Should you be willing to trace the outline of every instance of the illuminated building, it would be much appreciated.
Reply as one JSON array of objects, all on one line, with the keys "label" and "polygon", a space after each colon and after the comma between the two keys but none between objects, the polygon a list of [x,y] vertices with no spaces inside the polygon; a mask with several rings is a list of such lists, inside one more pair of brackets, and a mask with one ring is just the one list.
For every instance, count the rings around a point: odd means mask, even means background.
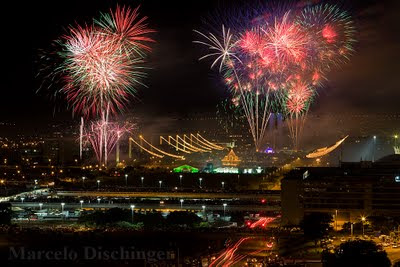
[{"label": "illuminated building", "polygon": [[233,149],[231,149],[227,155],[221,160],[223,166],[227,166],[236,167],[240,162],[241,161],[238,156],[234,153]]},{"label": "illuminated building", "polygon": [[338,211],[338,218],[343,222],[355,222],[361,215],[366,216],[400,216],[400,155],[389,155],[375,162],[367,161],[342,163],[340,167],[306,167],[298,168],[290,172],[282,181],[281,187],[282,211],[282,223],[285,225],[299,225],[305,214],[313,212],[322,212],[334,214]]},{"label": "illuminated building", "polygon": [[173,169],[173,172],[178,173],[183,173],[181,172],[188,173],[198,173],[199,171],[199,169],[193,167],[188,165],[183,165],[178,167],[177,167]]}]

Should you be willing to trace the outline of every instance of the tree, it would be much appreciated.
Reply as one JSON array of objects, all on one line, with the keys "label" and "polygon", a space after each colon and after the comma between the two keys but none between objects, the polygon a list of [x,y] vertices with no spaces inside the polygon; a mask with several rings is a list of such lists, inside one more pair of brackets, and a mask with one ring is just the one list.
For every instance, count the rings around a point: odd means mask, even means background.
[{"label": "tree", "polygon": [[170,213],[167,217],[167,223],[171,225],[183,225],[187,226],[192,227],[196,224],[198,224],[202,221],[200,217],[199,218],[196,214],[189,212],[182,212],[177,211]]},{"label": "tree", "polygon": [[11,223],[11,214],[12,216],[11,204],[9,203],[0,203],[0,226],[1,224],[10,225]]},{"label": "tree", "polygon": [[134,222],[137,223],[143,223],[144,228],[146,229],[150,229],[162,227],[165,225],[165,220],[161,213],[159,212],[150,212],[152,213],[140,214],[142,213],[135,214],[134,218]]},{"label": "tree", "polygon": [[317,239],[319,239],[323,237],[327,234],[331,227],[332,226],[330,226],[333,221],[332,217],[330,214],[326,213],[322,213],[316,212],[317,213],[312,213],[305,215],[303,220],[300,225],[302,227],[305,236],[313,240],[317,243]]},{"label": "tree", "polygon": [[131,219],[130,211],[118,208],[113,208],[103,212],[105,211],[95,211],[94,213],[82,215],[79,219],[79,222],[84,223],[92,223],[98,225],[102,225],[111,224],[123,221],[130,221]]},{"label": "tree", "polygon": [[379,231],[383,234],[390,234],[390,233],[393,229],[397,228],[400,223],[400,219],[399,217],[395,217],[375,216],[370,216],[367,218],[371,225],[373,230],[375,231]]},{"label": "tree", "polygon": [[245,221],[244,219],[245,213],[243,212],[238,211],[236,212],[232,212],[231,215],[231,220],[232,222],[236,222],[238,226],[239,226],[243,225]]},{"label": "tree", "polygon": [[343,232],[346,233],[350,234],[351,232],[351,225],[353,225],[353,234],[362,234],[362,222],[353,223],[349,222],[347,222],[343,224],[342,229]]},{"label": "tree", "polygon": [[322,255],[322,261],[324,267],[332,267],[336,266],[345,267],[390,267],[391,263],[385,251],[381,249],[372,241],[358,240],[354,241],[350,241],[343,243],[339,246],[333,254],[328,251],[324,251]]}]

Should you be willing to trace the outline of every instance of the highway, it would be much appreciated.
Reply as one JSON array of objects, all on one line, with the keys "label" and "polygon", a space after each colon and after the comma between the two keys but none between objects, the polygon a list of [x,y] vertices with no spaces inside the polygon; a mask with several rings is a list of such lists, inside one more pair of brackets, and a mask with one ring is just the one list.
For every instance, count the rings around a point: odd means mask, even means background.
[{"label": "highway", "polygon": [[228,199],[226,200],[239,199],[244,200],[265,199],[268,201],[280,201],[280,191],[275,192],[261,193],[242,193],[220,192],[123,192],[101,191],[57,191],[55,195],[62,197],[68,196],[75,197],[120,197],[143,198],[163,198],[192,199]]},{"label": "highway", "polygon": [[[130,209],[130,206],[134,204],[135,206],[134,210],[144,210],[151,211],[149,210],[166,211],[176,210],[203,211],[202,204],[188,204],[186,205],[183,201],[182,206],[179,204],[169,204],[147,203],[99,203],[95,202],[93,203],[82,203],[82,208],[90,209],[100,209],[121,208],[125,208]],[[233,211],[280,211],[280,206],[247,205],[226,205],[226,212]],[[13,207],[26,208],[30,208],[39,210],[40,207],[38,202],[11,202]],[[61,203],[42,203],[42,209],[57,209],[61,210]],[[65,203],[64,210],[79,209],[81,208],[81,203]],[[205,208],[206,211],[219,211],[223,210],[223,205],[207,205]]]}]

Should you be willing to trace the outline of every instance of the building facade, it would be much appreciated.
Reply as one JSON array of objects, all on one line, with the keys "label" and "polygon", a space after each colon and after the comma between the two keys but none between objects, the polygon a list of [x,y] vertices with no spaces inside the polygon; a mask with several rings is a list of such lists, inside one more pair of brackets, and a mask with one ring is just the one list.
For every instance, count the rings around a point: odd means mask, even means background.
[{"label": "building facade", "polygon": [[365,216],[400,216],[400,155],[391,155],[374,162],[341,163],[340,167],[308,167],[298,168],[290,172],[282,181],[282,189],[281,193],[282,203],[282,221],[283,225],[299,225],[305,214],[313,212],[322,212],[331,213],[339,224],[346,222],[356,222]]}]

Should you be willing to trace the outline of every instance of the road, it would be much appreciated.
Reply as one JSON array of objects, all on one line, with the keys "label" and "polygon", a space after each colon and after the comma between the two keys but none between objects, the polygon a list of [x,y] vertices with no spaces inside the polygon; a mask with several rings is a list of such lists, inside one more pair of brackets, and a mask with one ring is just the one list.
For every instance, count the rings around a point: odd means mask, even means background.
[{"label": "road", "polygon": [[274,249],[274,242],[269,238],[257,236],[247,236],[241,238],[236,241],[232,242],[227,248],[223,250],[219,253],[215,257],[209,264],[210,267],[237,266],[245,266],[247,261],[249,260],[253,263],[260,262],[264,261],[271,262],[277,259],[277,255]]},{"label": "road", "polygon": [[265,199],[268,201],[280,201],[280,191],[275,192],[263,193],[241,193],[219,192],[123,192],[101,191],[57,191],[55,195],[60,196],[87,197],[121,197],[144,198],[166,198],[189,199],[187,198],[196,199],[243,199],[241,200],[250,199]]},{"label": "road", "polygon": [[[203,211],[202,204],[182,204],[182,206],[179,204],[168,204],[148,203],[111,203],[82,203],[82,209],[83,208],[98,209],[121,208],[126,208],[130,209],[130,205],[135,204],[135,210],[156,210],[161,211],[178,210]],[[233,211],[279,211],[281,207],[277,206],[265,206],[243,205],[226,205],[226,212]],[[25,208],[39,209],[39,202],[11,202],[12,206],[16,207]],[[42,209],[61,209],[61,203],[43,203]],[[64,210],[75,209],[81,209],[81,203],[65,203]],[[207,205],[205,209],[208,211],[219,211],[223,210],[223,205]]]}]

